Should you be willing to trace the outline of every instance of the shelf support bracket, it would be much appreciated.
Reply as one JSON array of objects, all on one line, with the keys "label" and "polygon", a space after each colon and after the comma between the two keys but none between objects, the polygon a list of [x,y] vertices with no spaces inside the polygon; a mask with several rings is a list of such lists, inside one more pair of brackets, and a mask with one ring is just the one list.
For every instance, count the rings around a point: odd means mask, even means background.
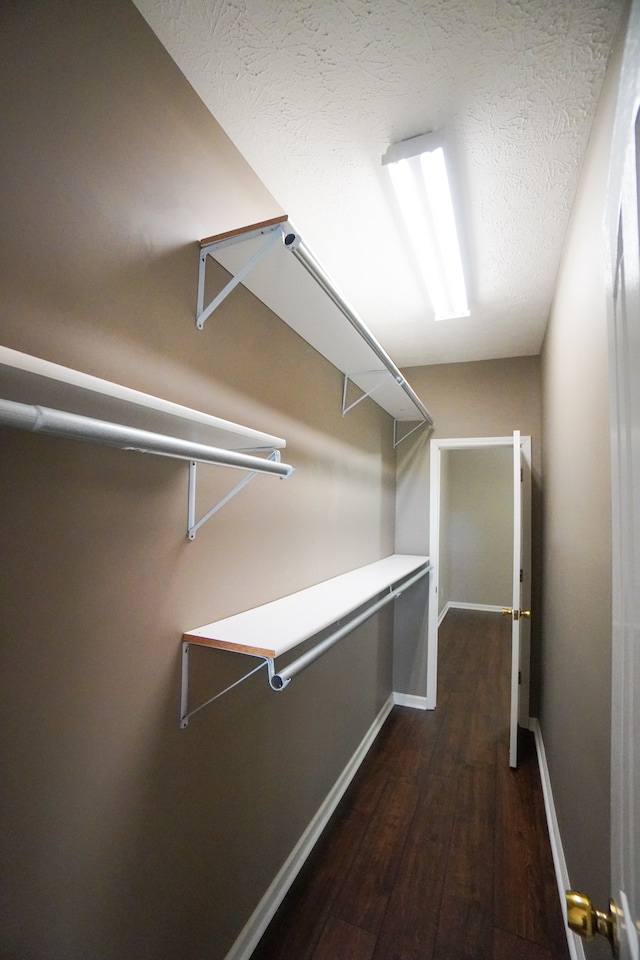
[{"label": "shelf support bracket", "polygon": [[[369,390],[365,391],[356,383],[352,375],[345,374],[343,383],[342,412],[343,417],[365,399],[372,396],[375,391],[384,384],[385,380],[381,380]],[[424,417],[416,422],[411,428],[401,433],[399,430],[399,424],[407,422],[394,419],[394,425],[393,446],[396,447],[421,427],[428,422]],[[350,382],[362,392],[351,404],[347,402],[348,389]],[[374,370],[364,372],[370,374],[381,374],[385,377],[391,375],[385,370]]]},{"label": "shelf support bracket", "polygon": [[[202,330],[207,319],[263,257],[283,234],[281,223],[276,224],[250,233],[245,233],[226,240],[217,241],[207,244],[201,248],[198,280],[197,303],[196,326],[198,330]],[[245,240],[257,235],[267,235],[267,240],[240,270],[228,282],[224,287],[205,308],[204,301],[207,259],[209,255],[214,255],[215,250]]]},{"label": "shelf support bracket", "polygon": [[273,659],[260,658],[261,662],[252,670],[194,709],[189,712],[188,705],[189,667],[189,649],[191,644],[185,640],[182,645],[182,670],[180,716],[180,728],[185,729],[188,725],[190,719],[197,713],[234,688],[267,665],[269,666],[269,675],[272,676],[275,669]]},{"label": "shelf support bracket", "polygon": [[[343,417],[360,403],[372,395],[379,387],[383,385],[384,380],[382,380],[368,391],[365,391],[355,383],[351,375],[345,373],[343,382],[342,415]],[[347,396],[349,383],[353,383],[355,387],[361,391],[361,395],[354,401],[347,405]],[[385,378],[390,375],[386,370],[365,371],[371,374],[380,374]]]},{"label": "shelf support bracket", "polygon": [[[198,530],[247,485],[253,479],[259,474],[255,471],[246,474],[240,482],[200,519],[196,521],[196,496],[197,474],[197,461],[189,461],[188,514],[187,536],[189,540],[193,541]],[[270,449],[269,454],[265,459],[277,462],[281,462],[280,450]]]},{"label": "shelf support bracket", "polygon": [[424,419],[419,421],[410,429],[400,435],[398,431],[398,424],[407,422],[405,421],[400,421],[394,418],[394,448],[398,446],[402,442],[428,422]]}]

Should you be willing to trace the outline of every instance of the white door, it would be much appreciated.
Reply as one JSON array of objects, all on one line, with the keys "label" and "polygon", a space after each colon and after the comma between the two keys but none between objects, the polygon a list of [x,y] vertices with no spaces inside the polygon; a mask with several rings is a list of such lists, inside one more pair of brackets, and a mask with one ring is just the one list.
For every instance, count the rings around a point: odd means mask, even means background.
[{"label": "white door", "polygon": [[638,215],[640,72],[640,2],[633,0],[627,33],[614,132],[607,210],[607,235],[611,394],[613,509],[613,638],[611,840],[612,896],[625,913],[621,925],[621,956],[624,960],[639,959],[640,901],[640,252]]},{"label": "white door", "polygon": [[529,727],[529,686],[531,591],[531,560],[530,556],[531,530],[531,437],[521,438],[518,430],[513,432],[513,486],[514,498],[512,606],[510,612],[512,619],[510,738],[509,764],[515,768],[518,761],[518,726]]}]

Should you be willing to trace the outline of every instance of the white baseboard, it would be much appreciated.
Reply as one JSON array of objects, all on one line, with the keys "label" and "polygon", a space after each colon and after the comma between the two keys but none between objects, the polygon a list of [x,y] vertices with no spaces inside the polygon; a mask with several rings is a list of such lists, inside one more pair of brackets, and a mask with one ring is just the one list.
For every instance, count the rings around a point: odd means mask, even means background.
[{"label": "white baseboard", "polygon": [[394,705],[394,696],[391,694],[350,760],[317,812],[267,890],[224,960],[249,960],[259,941],[303,865],[343,796]]},{"label": "white baseboard", "polygon": [[502,606],[496,605],[448,601],[439,616],[438,621],[438,626],[440,626],[450,609],[462,609],[493,612],[502,612],[503,608]]},{"label": "white baseboard", "polygon": [[462,609],[482,611],[493,612],[497,612],[501,613],[503,609],[502,605],[471,603],[450,601],[445,609]]},{"label": "white baseboard", "polygon": [[394,692],[393,695],[393,701],[395,705],[410,707],[415,709],[426,710],[427,708],[427,700],[425,695],[425,697]]},{"label": "white baseboard", "polygon": [[447,602],[441,613],[439,614],[438,619],[438,628],[441,624],[449,611],[451,607],[451,603]]},{"label": "white baseboard", "polygon": [[530,717],[529,729],[533,731],[535,739],[547,820],[557,885],[571,960],[585,960],[585,953],[581,938],[572,932],[566,924],[566,908],[565,891],[571,888],[566,862],[564,855],[554,803],[545,750],[540,727],[538,720]]}]

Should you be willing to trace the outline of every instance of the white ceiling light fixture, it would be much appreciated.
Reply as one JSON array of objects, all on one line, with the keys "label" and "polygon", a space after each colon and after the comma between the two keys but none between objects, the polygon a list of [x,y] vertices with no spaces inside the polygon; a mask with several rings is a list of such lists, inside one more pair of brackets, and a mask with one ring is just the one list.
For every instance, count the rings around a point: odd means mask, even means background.
[{"label": "white ceiling light fixture", "polygon": [[436,134],[425,134],[390,146],[381,161],[388,168],[403,218],[435,311],[435,321],[470,316],[461,258],[442,141]]}]

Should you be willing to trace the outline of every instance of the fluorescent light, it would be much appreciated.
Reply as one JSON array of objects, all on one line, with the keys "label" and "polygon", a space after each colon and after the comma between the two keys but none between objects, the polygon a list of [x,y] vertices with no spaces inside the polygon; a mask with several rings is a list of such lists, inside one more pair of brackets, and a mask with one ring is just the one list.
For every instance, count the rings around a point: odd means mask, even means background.
[{"label": "fluorescent light", "polygon": [[434,135],[428,134],[390,146],[382,160],[388,168],[403,218],[434,308],[436,320],[469,316],[469,311],[456,228],[443,148]]}]

